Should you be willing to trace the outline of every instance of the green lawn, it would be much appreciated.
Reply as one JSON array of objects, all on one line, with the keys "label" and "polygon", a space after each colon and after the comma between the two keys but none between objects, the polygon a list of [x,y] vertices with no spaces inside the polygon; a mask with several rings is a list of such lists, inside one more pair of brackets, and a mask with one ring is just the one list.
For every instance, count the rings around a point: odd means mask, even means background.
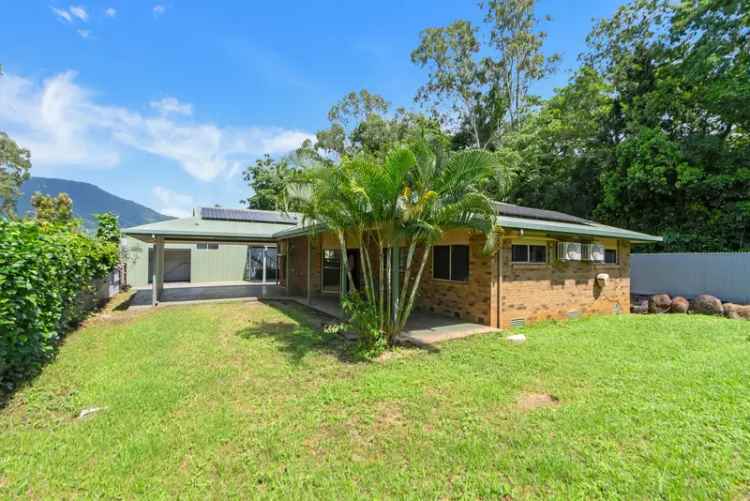
[{"label": "green lawn", "polygon": [[[430,497],[651,497],[746,498],[750,491],[750,323],[697,316],[626,316],[578,320],[527,328],[528,343],[509,347],[497,333],[442,344],[436,352],[405,348],[376,363],[351,362],[343,344],[306,326],[302,308],[232,303],[109,313],[69,336],[58,357],[32,385],[20,391],[0,414],[0,496],[67,497],[172,497]],[[552,394],[560,400],[555,405],[533,408],[523,404],[525,394]],[[105,410],[83,421],[76,418],[81,409],[101,405]]]}]

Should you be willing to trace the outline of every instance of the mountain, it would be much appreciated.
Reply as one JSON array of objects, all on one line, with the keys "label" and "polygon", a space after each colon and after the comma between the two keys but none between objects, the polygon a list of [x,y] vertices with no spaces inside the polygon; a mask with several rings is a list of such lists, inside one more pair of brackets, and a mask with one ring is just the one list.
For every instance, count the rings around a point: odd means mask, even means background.
[{"label": "mountain", "polygon": [[92,184],[88,183],[54,178],[32,177],[21,186],[22,194],[17,203],[17,211],[18,215],[24,215],[31,210],[30,200],[33,193],[38,192],[54,196],[62,192],[66,193],[71,197],[75,216],[82,219],[85,227],[92,230],[98,226],[94,217],[95,213],[112,212],[119,216],[119,221],[122,228],[166,220],[171,218],[142,205],[116,196]]}]

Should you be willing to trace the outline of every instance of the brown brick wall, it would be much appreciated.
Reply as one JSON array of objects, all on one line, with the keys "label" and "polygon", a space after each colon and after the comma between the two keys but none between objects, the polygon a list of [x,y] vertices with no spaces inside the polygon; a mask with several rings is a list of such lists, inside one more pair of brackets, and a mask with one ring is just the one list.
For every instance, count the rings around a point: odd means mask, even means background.
[{"label": "brown brick wall", "polygon": [[[307,237],[303,236],[294,238],[288,240],[288,253],[287,257],[288,261],[290,295],[297,296],[305,296],[307,288]],[[312,256],[311,279],[311,288],[314,296],[320,293],[321,253],[321,243],[319,238],[312,238],[311,245]]]},{"label": "brown brick wall", "polygon": [[[501,328],[509,328],[512,319],[523,319],[528,323],[549,319],[561,319],[597,313],[608,314],[616,312],[617,307],[622,314],[630,311],[630,280],[629,276],[630,262],[630,248],[627,242],[618,243],[619,265],[598,264],[583,262],[535,264],[511,264],[511,240],[503,240],[501,291],[502,289]],[[597,285],[595,278],[598,273],[607,273],[610,277],[609,283],[603,289]]]},{"label": "brown brick wall", "polygon": [[[483,253],[484,237],[470,236],[467,232],[452,235],[444,244],[468,244],[470,253],[469,278],[465,283],[434,279],[432,271],[432,255],[428,257],[416,303],[417,309],[449,316],[496,327],[509,328],[512,319],[523,319],[527,324],[546,319],[561,319],[598,313],[611,314],[618,308],[621,313],[629,313],[630,271],[630,248],[627,242],[618,242],[619,265],[611,265],[576,262],[567,263],[551,262],[544,264],[511,264],[511,239],[504,239],[498,255],[489,256]],[[290,294],[300,296],[306,295],[307,273],[307,237],[297,237],[289,241],[291,245],[288,251]],[[321,238],[312,238],[312,295],[321,294]],[[596,284],[597,273],[607,273],[610,277],[609,283],[603,289]],[[377,250],[372,251],[373,265],[377,271]],[[554,244],[549,242],[549,255],[553,256]],[[421,249],[415,257],[415,268],[421,256]]]},{"label": "brown brick wall", "polygon": [[[496,258],[483,253],[484,237],[472,237],[467,239],[469,247],[469,279],[465,282],[448,281],[433,278],[432,255],[430,255],[422,277],[417,305],[420,310],[434,312],[462,319],[487,325],[492,325],[495,320],[496,304],[492,297],[493,285],[497,273],[494,269]],[[422,255],[419,251],[418,258]],[[455,241],[451,243],[462,243]]]}]

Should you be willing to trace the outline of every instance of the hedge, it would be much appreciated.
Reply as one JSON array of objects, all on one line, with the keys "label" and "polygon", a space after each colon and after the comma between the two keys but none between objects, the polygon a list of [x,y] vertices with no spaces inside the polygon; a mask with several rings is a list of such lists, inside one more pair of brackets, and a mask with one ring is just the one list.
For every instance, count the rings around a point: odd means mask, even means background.
[{"label": "hedge", "polygon": [[90,302],[82,301],[81,296],[91,291],[93,279],[106,276],[118,262],[117,244],[93,238],[64,227],[29,221],[12,221],[0,219],[0,394],[13,389],[17,383],[38,373],[44,363],[52,358],[65,332],[83,318],[90,307]]}]

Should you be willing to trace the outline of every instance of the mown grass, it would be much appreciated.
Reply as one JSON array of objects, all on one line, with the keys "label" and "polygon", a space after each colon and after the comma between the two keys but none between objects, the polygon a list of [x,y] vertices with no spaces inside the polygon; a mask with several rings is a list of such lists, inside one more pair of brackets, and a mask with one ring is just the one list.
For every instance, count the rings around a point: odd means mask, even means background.
[{"label": "mown grass", "polygon": [[[402,348],[380,362],[362,363],[350,360],[344,342],[331,339],[305,324],[301,307],[232,303],[162,308],[155,311],[108,313],[70,336],[53,364],[31,385],[21,390],[0,414],[0,497],[194,497],[377,498],[498,497],[745,498],[750,494],[750,329],[747,323],[699,316],[627,316],[586,319],[527,328],[528,343],[510,347],[495,333],[443,344],[436,353]],[[554,394],[558,405],[529,409],[518,402],[526,393]],[[76,419],[81,409],[93,406],[107,407],[87,420]]]}]

